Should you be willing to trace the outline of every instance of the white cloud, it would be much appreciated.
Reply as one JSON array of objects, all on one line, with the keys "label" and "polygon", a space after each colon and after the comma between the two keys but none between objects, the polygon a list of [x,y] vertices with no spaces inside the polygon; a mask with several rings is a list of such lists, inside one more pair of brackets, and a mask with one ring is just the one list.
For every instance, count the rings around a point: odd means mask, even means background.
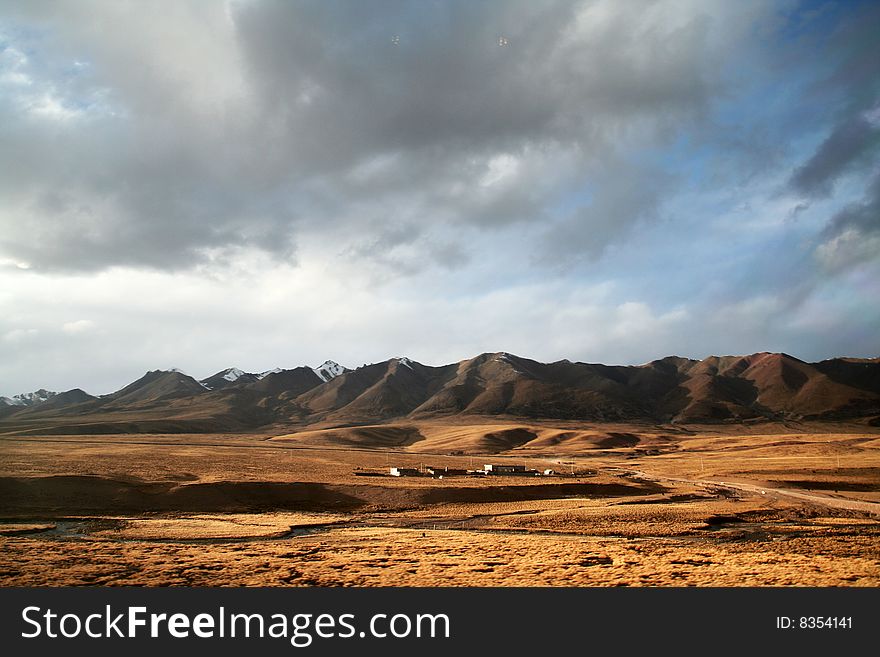
[{"label": "white cloud", "polygon": [[69,334],[80,334],[91,330],[95,327],[95,323],[93,321],[84,319],[83,319],[62,323],[62,331]]},{"label": "white cloud", "polygon": [[[87,278],[54,276],[48,287],[43,276],[19,276],[14,290],[7,289],[3,304],[20,305],[25,298],[32,301],[15,321],[37,327],[28,332],[12,328],[5,340],[36,339],[33,350],[13,350],[0,357],[0,378],[10,395],[35,386],[65,389],[78,386],[94,393],[106,393],[129,382],[148,369],[174,365],[201,378],[230,365],[253,371],[321,362],[328,357],[352,367],[403,353],[428,364],[437,365],[501,349],[540,359],[555,360],[560,358],[627,361],[650,357],[667,346],[676,326],[682,326],[687,314],[680,311],[658,315],[644,303],[614,304],[606,284],[571,290],[561,281],[527,284],[460,297],[419,295],[419,283],[398,288],[394,295],[359,280],[328,276],[334,266],[315,257],[296,267],[266,265],[241,278],[209,280],[198,275],[120,270]],[[71,351],[59,335],[77,336],[77,349]],[[57,317],[87,315],[91,318],[57,323]],[[640,349],[630,349],[633,336],[642,343]]]},{"label": "white cloud", "polygon": [[827,241],[817,246],[815,253],[817,258],[823,266],[831,270],[840,270],[850,266],[855,263],[875,258],[880,254],[880,234],[863,234],[858,228],[847,228]]},{"label": "white cloud", "polygon": [[65,105],[61,99],[48,93],[41,96],[30,101],[27,107],[27,111],[33,114],[46,119],[56,121],[67,121],[76,118],[82,114],[82,112]]},{"label": "white cloud", "polygon": [[519,159],[509,154],[504,153],[492,157],[488,162],[486,168],[486,172],[480,180],[480,185],[484,187],[492,186],[497,184],[510,182],[516,175],[519,169]]},{"label": "white cloud", "polygon": [[40,332],[34,328],[17,328],[4,332],[1,338],[5,341],[13,343],[17,343],[27,339],[35,337]]}]

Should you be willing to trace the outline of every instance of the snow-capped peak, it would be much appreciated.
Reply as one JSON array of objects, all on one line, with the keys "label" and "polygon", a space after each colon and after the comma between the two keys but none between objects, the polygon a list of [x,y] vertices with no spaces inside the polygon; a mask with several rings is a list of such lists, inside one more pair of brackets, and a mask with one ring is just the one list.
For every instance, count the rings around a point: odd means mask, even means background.
[{"label": "snow-capped peak", "polygon": [[57,395],[56,392],[41,389],[34,392],[18,394],[12,397],[2,397],[0,399],[10,405],[19,406],[29,406],[46,401]]},{"label": "snow-capped peak", "polygon": [[226,380],[231,382],[236,380],[245,374],[245,372],[237,368],[233,367],[226,370],[224,373],[222,378]]},{"label": "snow-capped peak", "polygon": [[331,360],[327,360],[323,364],[316,368],[313,368],[313,371],[322,381],[327,382],[340,375],[346,372],[346,368]]},{"label": "snow-capped peak", "polygon": [[277,367],[263,372],[257,375],[257,378],[260,380],[271,374],[279,373],[283,370],[282,369]]},{"label": "snow-capped peak", "polygon": [[400,365],[402,365],[412,369],[412,365],[414,361],[406,357],[399,357],[397,359]]}]

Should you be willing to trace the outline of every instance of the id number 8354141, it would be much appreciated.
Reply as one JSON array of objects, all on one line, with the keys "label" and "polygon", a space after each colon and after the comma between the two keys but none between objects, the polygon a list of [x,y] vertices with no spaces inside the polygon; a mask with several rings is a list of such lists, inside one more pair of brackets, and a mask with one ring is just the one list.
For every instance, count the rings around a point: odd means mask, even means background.
[{"label": "id number 8354141", "polygon": [[820,616],[802,616],[798,617],[776,616],[776,625],[777,629],[852,629],[852,617]]}]

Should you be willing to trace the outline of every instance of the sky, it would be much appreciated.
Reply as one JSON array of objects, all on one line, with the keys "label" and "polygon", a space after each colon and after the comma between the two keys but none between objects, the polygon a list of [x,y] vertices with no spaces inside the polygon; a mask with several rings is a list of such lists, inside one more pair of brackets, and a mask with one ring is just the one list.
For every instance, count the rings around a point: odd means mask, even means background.
[{"label": "sky", "polygon": [[692,358],[779,350],[805,360],[880,356],[880,3],[699,0],[313,1],[0,2],[0,396],[44,388],[106,394],[152,370],[178,368],[200,379],[231,366],[254,372],[336,361],[351,368],[401,355],[435,366],[504,350],[533,359],[638,364],[673,354]]}]

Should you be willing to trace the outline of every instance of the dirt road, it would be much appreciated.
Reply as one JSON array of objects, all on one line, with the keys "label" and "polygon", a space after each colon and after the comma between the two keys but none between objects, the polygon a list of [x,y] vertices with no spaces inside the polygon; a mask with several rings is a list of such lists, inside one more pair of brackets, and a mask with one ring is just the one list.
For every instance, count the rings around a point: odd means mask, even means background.
[{"label": "dirt road", "polygon": [[753,494],[757,496],[778,496],[791,498],[830,508],[859,511],[880,517],[880,503],[834,497],[813,493],[781,488],[775,488],[742,482],[721,481],[708,479],[693,479],[672,477],[653,474],[641,471],[625,470],[631,476],[651,481],[665,481],[692,484],[703,487],[724,488]]}]

